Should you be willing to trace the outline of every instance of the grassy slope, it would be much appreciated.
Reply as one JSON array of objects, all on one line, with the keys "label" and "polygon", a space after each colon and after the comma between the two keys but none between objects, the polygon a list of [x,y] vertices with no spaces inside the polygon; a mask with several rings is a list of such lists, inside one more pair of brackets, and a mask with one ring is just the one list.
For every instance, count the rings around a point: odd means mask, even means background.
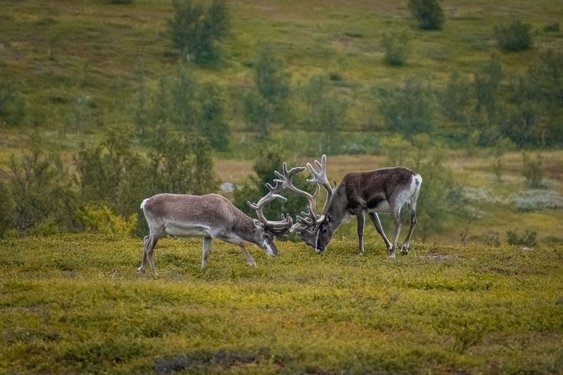
[{"label": "grassy slope", "polygon": [[[549,49],[563,50],[561,32],[545,33],[540,30],[547,24],[560,21],[561,9],[551,0],[490,2],[486,1],[459,1],[454,4],[444,4],[447,21],[442,32],[421,32],[417,30],[405,2],[336,1],[252,1],[231,3],[233,37],[225,43],[226,61],[220,69],[198,70],[200,79],[211,79],[221,84],[235,98],[250,79],[248,64],[255,57],[256,45],[261,40],[275,45],[297,85],[317,73],[339,72],[343,78],[343,93],[354,99],[353,117],[357,122],[365,121],[361,114],[371,105],[365,91],[373,85],[395,84],[410,76],[424,77],[436,85],[442,82],[455,70],[471,74],[497,50],[491,36],[494,26],[520,19],[531,24],[536,33],[534,49],[519,53],[499,54],[508,72],[522,71],[539,51]],[[0,75],[14,79],[32,107],[34,121],[42,128],[60,129],[78,97],[90,96],[92,109],[87,128],[94,128],[132,121],[124,109],[135,94],[136,86],[135,72],[142,62],[149,85],[155,85],[160,77],[175,75],[179,58],[172,52],[166,33],[167,22],[172,14],[171,2],[137,1],[124,5],[112,5],[107,1],[56,1],[33,0],[20,3],[1,1],[3,11],[0,26]],[[381,34],[391,29],[407,29],[411,35],[412,54],[408,65],[403,68],[388,67],[383,62],[383,51],[380,45]],[[230,121],[236,126],[240,121],[235,111]]]},{"label": "grassy slope", "polygon": [[206,272],[200,270],[200,241],[163,240],[156,251],[160,278],[140,277],[135,272],[140,256],[141,241],[87,236],[66,236],[0,241],[0,307],[2,318],[0,322],[0,373],[126,373],[169,372],[182,369],[189,373],[238,373],[249,370],[266,373],[364,373],[368,372],[439,373],[510,373],[519,372],[556,373],[563,365],[562,261],[563,252],[554,248],[525,252],[512,248],[493,249],[417,246],[409,256],[388,260],[381,246],[370,244],[364,257],[355,257],[347,242],[335,241],[326,256],[318,256],[302,245],[280,243],[281,257],[269,258],[253,247],[258,268],[246,267],[242,253],[232,246],[217,242]]}]

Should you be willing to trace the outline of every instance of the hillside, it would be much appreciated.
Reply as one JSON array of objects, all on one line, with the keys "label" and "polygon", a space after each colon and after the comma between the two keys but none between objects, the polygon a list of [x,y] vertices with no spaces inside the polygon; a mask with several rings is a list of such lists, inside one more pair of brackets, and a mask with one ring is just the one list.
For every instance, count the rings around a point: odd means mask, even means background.
[{"label": "hillside", "polygon": [[[563,12],[556,2],[545,0],[531,2],[514,0],[491,3],[487,1],[464,1],[443,4],[446,21],[442,31],[426,32],[418,30],[405,1],[372,2],[368,1],[248,1],[229,3],[231,18],[231,36],[224,42],[224,60],[217,68],[205,69],[192,66],[200,80],[217,82],[223,89],[227,99],[229,126],[240,130],[243,122],[236,98],[253,81],[251,68],[259,43],[271,43],[289,73],[295,88],[316,74],[337,76],[335,84],[353,103],[347,129],[362,129],[373,106],[368,93],[373,86],[394,86],[410,77],[424,77],[431,85],[441,86],[454,71],[471,76],[494,54],[498,55],[506,75],[524,72],[542,50],[563,51],[562,31],[544,32],[546,25],[558,25]],[[66,135],[74,133],[69,116],[78,112],[81,130],[91,131],[132,122],[131,107],[139,87],[138,75],[142,69],[148,89],[157,87],[159,79],[174,77],[181,61],[167,36],[168,23],[174,13],[170,2],[137,0],[124,4],[113,4],[109,1],[49,1],[33,0],[22,2],[2,1],[2,21],[0,25],[0,79],[21,94],[26,104],[26,126],[3,128],[10,132],[60,130]],[[535,42],[532,49],[515,53],[504,53],[495,45],[493,27],[510,23],[520,19],[532,27]],[[382,34],[394,30],[406,30],[409,34],[410,56],[406,65],[401,67],[388,66],[383,62]]]}]

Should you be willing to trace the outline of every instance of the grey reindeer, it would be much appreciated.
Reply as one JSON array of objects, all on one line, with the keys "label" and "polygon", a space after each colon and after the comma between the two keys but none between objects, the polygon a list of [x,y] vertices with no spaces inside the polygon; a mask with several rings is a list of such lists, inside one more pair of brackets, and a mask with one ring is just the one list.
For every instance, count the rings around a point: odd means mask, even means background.
[{"label": "grey reindeer", "polygon": [[265,218],[263,211],[264,206],[276,198],[286,200],[283,196],[279,195],[282,189],[281,185],[268,185],[270,191],[255,204],[247,202],[256,212],[258,219],[252,219],[237,208],[226,198],[217,194],[199,195],[171,194],[158,194],[144,200],[141,205],[149,228],[149,235],[145,236],[141,264],[137,271],[144,273],[146,263],[148,262],[153,273],[157,274],[154,258],[154,249],[159,239],[166,235],[178,237],[203,237],[202,262],[202,269],[206,267],[211,248],[212,239],[216,238],[240,246],[248,265],[255,266],[256,264],[251,254],[246,248],[245,243],[252,243],[263,249],[268,255],[274,256],[279,253],[274,241],[276,237],[285,237],[293,225],[292,217],[283,215],[281,221],[270,221]]},{"label": "grey reindeer", "polygon": [[[297,217],[297,221],[292,228],[306,243],[320,253],[325,251],[336,229],[342,224],[348,221],[355,216],[357,220],[357,230],[359,241],[358,254],[364,254],[364,243],[363,236],[365,221],[365,216],[367,212],[377,231],[384,241],[388,249],[390,257],[394,258],[402,226],[400,215],[401,210],[405,203],[410,207],[410,226],[408,234],[401,248],[401,254],[408,254],[411,238],[417,222],[416,213],[416,205],[422,183],[421,175],[405,167],[390,167],[367,172],[355,172],[346,174],[339,186],[335,188],[328,182],[326,164],[326,155],[322,155],[321,161],[314,160],[318,171],[308,162],[307,167],[312,176],[308,181],[318,185],[314,195],[293,186],[292,177],[306,168],[298,167],[288,170],[284,163],[283,173],[278,173],[278,180],[287,188],[305,197],[309,203],[308,210]],[[389,211],[394,222],[395,231],[392,243],[387,237],[382,227],[378,212]],[[315,201],[320,185],[326,189],[327,195],[324,208],[321,215],[316,213]]]}]

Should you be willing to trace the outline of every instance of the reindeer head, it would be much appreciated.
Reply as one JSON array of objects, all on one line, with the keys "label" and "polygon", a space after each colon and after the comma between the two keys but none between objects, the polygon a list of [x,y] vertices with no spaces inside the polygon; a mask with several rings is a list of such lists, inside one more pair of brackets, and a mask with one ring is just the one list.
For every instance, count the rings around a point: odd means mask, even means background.
[{"label": "reindeer head", "polygon": [[[319,227],[324,221],[324,214],[333,193],[334,189],[329,182],[327,177],[326,162],[327,158],[326,155],[322,155],[321,161],[314,160],[319,169],[318,171],[309,163],[304,167],[295,167],[289,170],[286,163],[283,164],[282,172],[274,171],[277,177],[274,181],[282,187],[306,198],[308,202],[308,209],[297,216],[297,222],[291,227],[290,232],[296,232],[301,239],[308,245],[320,252],[317,245],[319,234]],[[312,194],[298,188],[294,185],[292,179],[296,174],[307,169],[312,176],[306,181],[316,184],[316,191]],[[322,216],[316,213],[316,199],[321,187],[326,188],[327,194]]]}]

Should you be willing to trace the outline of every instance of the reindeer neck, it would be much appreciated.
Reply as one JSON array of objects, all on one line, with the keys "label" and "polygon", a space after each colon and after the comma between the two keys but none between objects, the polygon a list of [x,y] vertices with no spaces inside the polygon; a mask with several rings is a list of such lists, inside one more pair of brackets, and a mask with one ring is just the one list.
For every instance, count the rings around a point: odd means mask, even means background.
[{"label": "reindeer neck", "polygon": [[333,228],[336,229],[342,222],[347,215],[348,205],[348,201],[345,190],[341,185],[336,190],[329,203],[326,213],[326,215],[330,215],[331,219],[333,223]]}]

